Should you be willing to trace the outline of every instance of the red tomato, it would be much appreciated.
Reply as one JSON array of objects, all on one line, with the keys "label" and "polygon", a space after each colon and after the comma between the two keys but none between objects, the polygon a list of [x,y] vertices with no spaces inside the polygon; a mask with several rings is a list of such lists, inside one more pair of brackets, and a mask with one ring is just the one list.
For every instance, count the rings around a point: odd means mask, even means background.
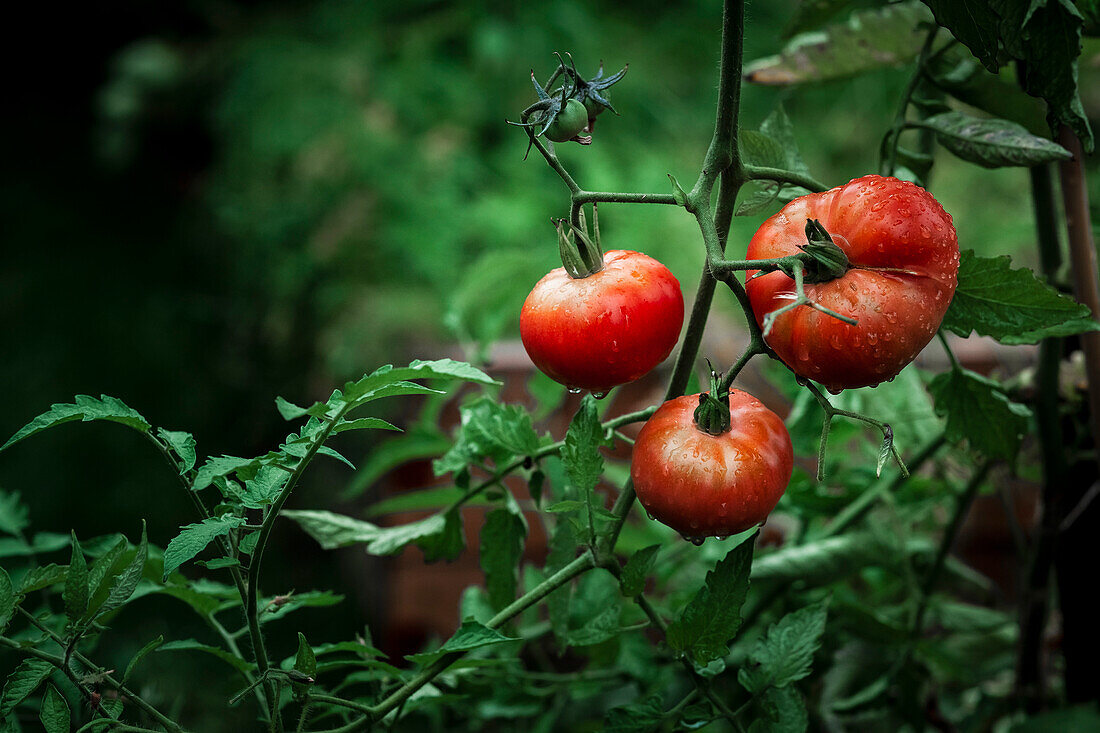
[{"label": "red tomato", "polygon": [[692,417],[699,402],[699,395],[683,396],[664,403],[644,425],[633,447],[631,476],[638,499],[652,517],[678,531],[686,538],[697,540],[707,536],[723,537],[743,531],[763,522],[778,502],[791,478],[793,465],[793,451],[790,436],[782,420],[749,393],[734,389],[730,391],[731,430],[715,437],[698,429]]},{"label": "red tomato", "polygon": [[538,368],[553,379],[573,389],[585,389],[600,393],[643,376],[668,356],[677,342],[683,321],[684,305],[679,283],[669,270],[656,260],[638,252],[617,250],[604,253],[602,270],[584,278],[571,278],[562,267],[553,270],[536,284],[524,303],[520,318],[521,337],[528,354]]},{"label": "red tomato", "polygon": [[[850,260],[850,271],[836,279],[803,287],[808,298],[836,312],[858,320],[855,327],[804,305],[777,316],[766,341],[794,372],[834,390],[875,385],[896,376],[934,336],[954,295],[960,250],[951,217],[927,191],[909,182],[870,174],[833,189],[795,199],[760,227],[748,245],[748,259],[768,259],[796,254],[806,241],[806,219],[818,219]],[[747,291],[758,323],[763,324],[764,316],[795,299],[794,281],[781,272],[773,272],[747,281]]]}]

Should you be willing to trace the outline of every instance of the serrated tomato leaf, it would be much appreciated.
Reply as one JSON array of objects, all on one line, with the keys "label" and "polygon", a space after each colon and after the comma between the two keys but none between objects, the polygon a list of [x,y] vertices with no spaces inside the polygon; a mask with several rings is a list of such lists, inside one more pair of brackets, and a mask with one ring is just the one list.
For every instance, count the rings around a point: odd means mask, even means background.
[{"label": "serrated tomato leaf", "polygon": [[669,646],[676,651],[688,653],[697,664],[704,665],[727,654],[729,641],[736,635],[741,623],[741,609],[748,590],[754,543],[751,538],[732,550],[707,574],[704,585],[684,609],[679,618],[669,625],[667,639]]},{"label": "serrated tomato leaf", "polygon": [[1007,397],[998,383],[969,370],[959,369],[940,374],[928,385],[935,401],[936,412],[947,418],[945,429],[946,438],[953,443],[968,441],[972,449],[991,459],[1014,459],[1022,437],[1027,428],[1030,411],[1026,406],[1013,402]]}]

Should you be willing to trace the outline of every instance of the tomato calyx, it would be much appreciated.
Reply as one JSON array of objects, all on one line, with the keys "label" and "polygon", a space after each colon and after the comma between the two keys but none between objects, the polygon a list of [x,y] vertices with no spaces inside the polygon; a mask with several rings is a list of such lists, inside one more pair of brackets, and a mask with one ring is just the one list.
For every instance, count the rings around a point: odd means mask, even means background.
[{"label": "tomato calyx", "polygon": [[588,113],[589,121],[588,127],[590,131],[593,127],[596,117],[606,109],[617,115],[619,114],[611,104],[609,96],[609,88],[623,78],[629,69],[628,63],[621,70],[604,78],[604,68],[602,59],[594,77],[588,80],[583,79],[577,71],[570,55],[571,67],[562,66],[564,73],[571,78],[576,89],[576,97],[585,107]]},{"label": "tomato calyx", "polygon": [[711,369],[710,374],[710,391],[699,394],[699,403],[693,414],[694,423],[697,429],[712,436],[719,436],[729,431],[731,427],[731,420],[728,389],[723,395],[720,383],[721,375]]},{"label": "tomato calyx", "polygon": [[560,257],[564,268],[571,278],[578,279],[587,277],[603,269],[603,253],[600,243],[597,207],[593,204],[593,218],[594,222],[593,235],[589,237],[588,229],[583,209],[579,211],[579,226],[563,218],[551,219],[557,231]]},{"label": "tomato calyx", "polygon": [[[844,275],[850,268],[850,262],[845,252],[835,244],[831,235],[817,219],[807,219],[805,230],[807,244],[800,246],[801,254],[797,256],[803,265],[803,280],[808,283],[822,283],[836,279]],[[784,273],[793,278],[793,268],[789,266],[779,267]]]}]

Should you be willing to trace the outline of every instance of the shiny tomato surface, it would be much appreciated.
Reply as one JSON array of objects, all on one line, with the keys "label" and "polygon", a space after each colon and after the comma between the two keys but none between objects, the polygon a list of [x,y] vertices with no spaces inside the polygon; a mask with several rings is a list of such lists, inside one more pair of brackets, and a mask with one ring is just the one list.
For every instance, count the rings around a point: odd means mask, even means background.
[{"label": "shiny tomato surface", "polygon": [[678,340],[684,317],[683,298],[678,281],[664,265],[649,256],[633,251],[616,250],[604,253],[604,269],[585,278],[571,278],[563,268],[554,269],[536,284],[524,303],[520,318],[521,337],[528,354],[538,368],[553,379],[569,387],[600,393],[643,376],[668,356]]},{"label": "shiny tomato surface", "polygon": [[664,403],[644,425],[633,447],[631,476],[638,499],[652,517],[692,539],[713,536],[723,537],[743,531],[764,521],[780,499],[792,476],[793,452],[790,436],[782,420],[753,396],[741,390],[730,390],[731,430],[716,437],[697,429],[692,415],[699,403],[699,395],[683,396]]},{"label": "shiny tomato surface", "polygon": [[[955,293],[960,250],[951,217],[930,193],[912,183],[871,174],[828,191],[795,199],[763,224],[751,240],[747,254],[748,259],[768,259],[796,254],[806,242],[806,219],[818,219],[850,260],[849,272],[834,280],[804,286],[809,299],[859,322],[855,327],[804,305],[777,317],[766,341],[793,371],[835,390],[876,385],[897,375],[934,336]],[[791,302],[796,297],[793,279],[779,271],[748,280],[746,286],[756,319],[762,326],[765,315]]]}]

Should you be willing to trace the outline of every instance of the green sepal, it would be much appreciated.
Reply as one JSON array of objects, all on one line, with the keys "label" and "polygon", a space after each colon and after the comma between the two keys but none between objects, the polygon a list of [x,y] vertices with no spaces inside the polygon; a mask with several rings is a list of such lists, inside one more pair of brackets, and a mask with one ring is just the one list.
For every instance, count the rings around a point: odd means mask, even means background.
[{"label": "green sepal", "polygon": [[711,368],[710,375],[710,391],[699,394],[699,404],[693,414],[695,425],[701,431],[713,436],[717,436],[729,431],[731,426],[731,419],[728,401],[728,393],[722,396],[720,388],[720,375]]},{"label": "green sepal", "polygon": [[[850,267],[849,259],[843,250],[833,242],[832,236],[817,219],[807,219],[805,231],[808,243],[799,247],[805,256],[800,258],[804,264],[804,281],[808,283],[819,283],[831,281],[844,275]],[[781,270],[790,277],[794,277],[792,267],[780,266]]]}]

